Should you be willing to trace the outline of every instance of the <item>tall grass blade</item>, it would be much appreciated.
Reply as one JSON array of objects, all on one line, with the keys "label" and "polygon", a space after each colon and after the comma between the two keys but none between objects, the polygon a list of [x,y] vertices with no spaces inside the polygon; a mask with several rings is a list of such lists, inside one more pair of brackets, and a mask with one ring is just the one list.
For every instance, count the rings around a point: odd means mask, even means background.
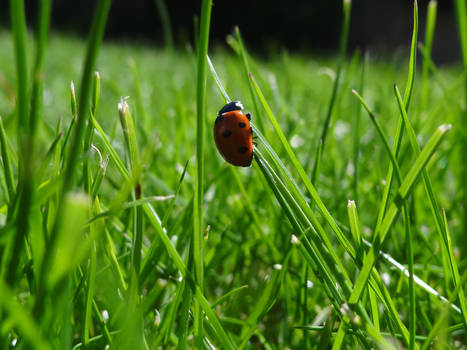
[{"label": "tall grass blade", "polygon": [[[193,214],[193,255],[195,275],[196,281],[202,292],[204,283],[204,262],[203,257],[204,223],[203,203],[204,189],[204,155],[205,133],[206,93],[207,67],[207,58],[212,0],[203,0],[201,10],[199,40],[197,51],[197,61],[196,110],[197,114],[196,139],[196,156],[195,165],[196,171],[194,189]],[[201,347],[203,334],[203,317],[199,305],[195,302],[194,315],[195,344]]]},{"label": "tall grass blade", "polygon": [[338,64],[336,70],[336,74],[334,82],[326,116],[321,134],[319,139],[319,143],[316,155],[311,179],[312,183],[316,185],[318,180],[319,174],[320,161],[321,161],[325,145],[332,114],[337,96],[340,78],[343,64],[344,64],[347,47],[348,36],[350,27],[351,0],[343,0],[343,21],[341,29]]},{"label": "tall grass blade", "polygon": [[255,88],[257,94],[262,105],[282,144],[286,151],[288,156],[308,191],[313,200],[336,235],[339,241],[346,250],[353,256],[355,256],[353,247],[339,228],[319,197],[318,193],[306,174],[303,168],[296,157],[290,145],[282,131],[272,111],[266,101],[259,87],[251,74],[250,73],[250,78]]},{"label": "tall grass blade", "polygon": [[453,284],[457,291],[457,296],[458,294],[460,308],[462,312],[464,327],[465,331],[467,331],[467,308],[463,286],[461,283],[461,279],[455,256],[454,256],[446,215],[446,213],[443,209],[444,235],[445,233],[444,240],[445,248],[448,253],[449,264],[450,268],[450,279],[452,280]]},{"label": "tall grass blade", "polygon": [[[466,125],[467,117],[467,5],[466,0],[454,0],[458,28],[458,32],[462,55],[462,60],[464,68],[464,100],[463,113],[459,114],[460,119],[458,124],[462,126],[460,131],[461,141],[461,156],[462,162],[460,178],[461,183],[460,184],[461,188],[467,188],[467,152],[464,151],[467,149],[467,129]],[[463,190],[461,200],[463,204],[463,226],[464,232],[467,228],[467,205],[464,204],[467,202],[467,191]],[[467,252],[467,247],[463,249]]]},{"label": "tall grass blade", "polygon": [[75,169],[77,168],[78,158],[81,154],[82,150],[83,135],[89,103],[92,78],[92,72],[96,61],[103,35],[111,0],[100,0],[97,5],[97,8],[93,19],[82,76],[81,91],[75,132],[71,146],[70,151],[67,156],[63,182],[54,223],[50,235],[48,243],[49,254],[45,255],[41,265],[37,295],[34,307],[34,316],[39,317],[43,312],[46,292],[45,276],[52,262],[51,258],[55,253],[57,237],[62,223],[65,206],[65,200],[67,194],[73,186],[73,180],[76,174]]},{"label": "tall grass blade", "polygon": [[8,193],[8,200],[11,205],[13,202],[16,190],[15,181],[12,168],[8,138],[5,131],[3,121],[3,119],[0,115],[0,137],[1,155],[4,175],[7,189]]},{"label": "tall grass blade", "polygon": [[422,112],[425,110],[429,97],[430,90],[428,84],[430,63],[429,58],[431,55],[434,34],[436,22],[437,10],[437,0],[430,0],[427,8],[426,23],[425,31],[424,46],[426,50],[426,54],[423,58],[422,66],[421,87],[421,100],[420,102]]},{"label": "tall grass blade", "polygon": [[9,319],[9,322],[4,324],[3,327],[2,332],[6,332],[14,326],[18,331],[19,335],[23,338],[24,342],[35,349],[42,350],[51,350],[52,348],[48,341],[44,338],[40,329],[28,312],[24,308],[23,306],[19,304],[14,293],[2,279],[0,279],[0,309],[5,311]]},{"label": "tall grass blade", "polygon": [[363,265],[351,296],[349,300],[349,304],[354,304],[358,301],[360,297],[369,275],[375,263],[380,248],[399,213],[400,208],[403,204],[423,170],[439,146],[446,133],[450,130],[451,125],[441,125],[431,137],[420,154],[415,161],[409,172],[404,179],[393,201],[388,210],[380,227],[380,231],[375,233],[376,239],[363,261]]}]

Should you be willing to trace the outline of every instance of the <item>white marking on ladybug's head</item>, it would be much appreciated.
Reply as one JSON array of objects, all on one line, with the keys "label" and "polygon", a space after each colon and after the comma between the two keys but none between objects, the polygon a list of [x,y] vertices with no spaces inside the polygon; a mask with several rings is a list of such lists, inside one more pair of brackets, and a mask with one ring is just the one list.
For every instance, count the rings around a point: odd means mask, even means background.
[{"label": "white marking on ladybug's head", "polygon": [[242,103],[240,102],[242,101],[235,101],[235,105],[241,109],[242,110],[244,108]]}]

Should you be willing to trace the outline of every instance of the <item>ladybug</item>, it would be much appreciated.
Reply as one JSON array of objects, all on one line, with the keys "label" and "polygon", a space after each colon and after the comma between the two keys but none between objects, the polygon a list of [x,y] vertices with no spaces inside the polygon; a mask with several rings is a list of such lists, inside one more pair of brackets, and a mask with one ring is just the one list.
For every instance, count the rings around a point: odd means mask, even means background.
[{"label": "ladybug", "polygon": [[251,165],[253,154],[253,132],[250,123],[251,117],[249,113],[242,113],[243,106],[240,101],[233,101],[225,105],[219,112],[214,124],[214,138],[218,149],[220,153],[226,161],[233,165],[247,167]]}]

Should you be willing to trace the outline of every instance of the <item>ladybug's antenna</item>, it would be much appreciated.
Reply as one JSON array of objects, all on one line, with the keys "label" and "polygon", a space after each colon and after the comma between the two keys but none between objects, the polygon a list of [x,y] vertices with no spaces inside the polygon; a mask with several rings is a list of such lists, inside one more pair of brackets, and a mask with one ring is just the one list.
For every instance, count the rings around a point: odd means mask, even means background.
[{"label": "ladybug's antenna", "polygon": [[226,104],[231,102],[231,101],[224,88],[223,87],[219,77],[216,72],[214,67],[208,55],[206,55],[207,60],[211,73],[222,96],[224,97],[225,101]]}]

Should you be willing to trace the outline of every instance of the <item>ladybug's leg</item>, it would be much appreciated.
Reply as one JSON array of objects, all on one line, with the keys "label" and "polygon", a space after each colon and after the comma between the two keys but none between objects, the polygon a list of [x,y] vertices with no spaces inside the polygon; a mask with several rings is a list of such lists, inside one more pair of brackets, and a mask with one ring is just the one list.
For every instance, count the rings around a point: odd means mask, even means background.
[{"label": "ladybug's leg", "polygon": [[250,121],[251,120],[251,116],[250,113],[247,113],[245,114],[248,120]]}]

